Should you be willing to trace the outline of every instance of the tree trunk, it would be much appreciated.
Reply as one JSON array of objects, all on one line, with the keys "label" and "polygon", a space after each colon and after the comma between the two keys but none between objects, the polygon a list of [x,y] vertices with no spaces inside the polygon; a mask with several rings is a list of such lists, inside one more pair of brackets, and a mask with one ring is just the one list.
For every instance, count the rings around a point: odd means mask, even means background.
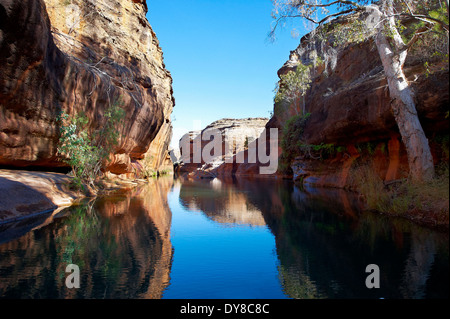
[{"label": "tree trunk", "polygon": [[[406,50],[401,51],[404,46],[404,43],[396,28],[394,18],[390,13],[392,8],[392,2],[388,0],[384,2],[387,6],[383,11],[388,14],[382,14],[375,41],[387,80],[391,99],[391,106],[404,144],[406,148],[410,173],[410,177],[415,181],[430,181],[434,176],[434,165],[433,160],[427,139],[419,120],[414,99],[414,93],[407,81],[403,71],[403,66],[407,54]],[[391,36],[392,46],[389,41],[386,34],[387,29]]]}]

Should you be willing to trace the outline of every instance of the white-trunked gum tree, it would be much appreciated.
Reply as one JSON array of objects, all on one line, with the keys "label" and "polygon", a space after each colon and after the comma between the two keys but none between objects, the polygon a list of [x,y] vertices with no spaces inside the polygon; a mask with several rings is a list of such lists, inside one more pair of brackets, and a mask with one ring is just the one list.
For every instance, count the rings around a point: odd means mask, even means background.
[{"label": "white-trunked gum tree", "polygon": [[[338,0],[273,0],[273,23],[270,36],[274,36],[277,29],[289,19],[299,18],[315,26],[320,27],[335,18],[354,13],[359,13],[364,21],[364,27],[355,28],[355,32],[360,32],[362,37],[372,36],[376,45],[388,84],[392,111],[407,152],[410,178],[414,181],[421,182],[427,182],[434,178],[435,172],[433,160],[428,141],[418,117],[415,94],[405,75],[403,68],[409,51],[418,40],[433,36],[439,36],[446,43],[443,54],[448,57],[448,40],[449,30],[448,13],[449,7],[448,0],[381,0],[377,1],[365,0],[358,1]],[[408,29],[404,26],[403,21],[409,21]]]}]

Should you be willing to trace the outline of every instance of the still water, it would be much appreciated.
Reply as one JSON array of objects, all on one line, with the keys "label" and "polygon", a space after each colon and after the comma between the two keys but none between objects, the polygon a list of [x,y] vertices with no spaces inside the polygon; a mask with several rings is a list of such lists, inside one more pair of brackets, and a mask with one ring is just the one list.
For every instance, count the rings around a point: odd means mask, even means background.
[{"label": "still water", "polygon": [[[290,183],[271,180],[244,180],[183,182],[169,178],[160,178],[140,187],[111,196],[85,202],[62,211],[20,222],[0,225],[0,298],[449,298],[449,244],[448,233],[440,233],[416,226],[406,221],[368,213],[361,213],[359,201],[351,194],[340,190],[322,189],[302,190]],[[68,264],[77,264],[80,270],[80,289],[68,289],[64,282],[68,275],[65,271]],[[380,289],[368,289],[365,284],[368,275],[365,271],[368,264],[377,264],[380,270]]]}]

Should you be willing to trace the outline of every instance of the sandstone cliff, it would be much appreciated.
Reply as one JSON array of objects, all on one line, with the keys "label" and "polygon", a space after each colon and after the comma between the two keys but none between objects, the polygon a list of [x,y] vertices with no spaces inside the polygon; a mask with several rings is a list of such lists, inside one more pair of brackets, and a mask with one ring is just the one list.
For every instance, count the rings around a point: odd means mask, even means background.
[{"label": "sandstone cliff", "polygon": [[[389,91],[377,50],[371,38],[367,38],[360,41],[352,41],[348,39],[338,42],[332,31],[324,33],[316,32],[303,37],[299,46],[290,53],[289,59],[278,72],[280,77],[290,71],[294,71],[300,63],[311,68],[311,84],[304,97],[295,103],[280,102],[274,104],[274,115],[267,124],[267,128],[278,128],[280,133],[279,142],[283,140],[283,130],[291,118],[302,113],[309,114],[298,140],[291,142],[308,145],[327,145],[331,154],[324,156],[308,156],[304,154],[290,160],[287,171],[279,170],[276,174],[306,183],[319,186],[346,187],[352,184],[351,170],[360,162],[368,163],[385,182],[407,176],[408,164],[405,150],[390,105]],[[419,117],[429,140],[436,163],[443,158],[448,161],[448,133],[449,123],[446,117],[449,103],[449,82],[448,63],[437,61],[426,71],[423,51],[420,47],[409,54],[405,67],[406,75],[416,94]],[[243,165],[234,170],[238,172],[244,169],[250,174],[257,175],[259,164]],[[328,29],[338,28],[343,24],[350,23],[346,18],[336,21]],[[279,155],[283,151],[280,146]]]},{"label": "sandstone cliff", "polygon": [[28,0],[22,1],[0,0],[0,165],[17,166],[42,166],[48,168],[65,166],[56,156],[59,131],[56,115],[62,111],[72,115],[83,112],[88,116],[91,131],[101,127],[105,120],[103,114],[110,105],[116,103],[126,111],[126,116],[118,129],[122,136],[111,158],[110,171],[117,174],[131,173],[144,165],[148,168],[157,170],[167,157],[167,149],[172,133],[170,117],[174,104],[171,75],[165,68],[162,52],[155,34],[146,18],[147,7],[145,1],[129,0],[98,1],[84,0]]},{"label": "sandstone cliff", "polygon": [[[268,120],[267,118],[248,118],[244,119],[221,119],[214,122],[201,131],[194,131],[186,133],[180,140],[181,162],[176,170],[183,175],[188,175],[195,178],[212,177],[219,175],[229,175],[229,172],[225,172],[223,167],[227,166],[225,162],[227,156],[232,156],[240,153],[244,153],[250,144],[256,140],[262,133]],[[218,155],[212,149],[210,153],[212,159],[205,161],[203,155],[198,163],[194,157],[196,142],[199,146],[199,152],[203,152],[206,146],[212,144],[216,137],[212,135],[215,131],[220,139],[218,145],[220,145]],[[230,148],[228,154],[224,143],[228,143]],[[182,147],[184,142],[186,142],[186,146]]]}]

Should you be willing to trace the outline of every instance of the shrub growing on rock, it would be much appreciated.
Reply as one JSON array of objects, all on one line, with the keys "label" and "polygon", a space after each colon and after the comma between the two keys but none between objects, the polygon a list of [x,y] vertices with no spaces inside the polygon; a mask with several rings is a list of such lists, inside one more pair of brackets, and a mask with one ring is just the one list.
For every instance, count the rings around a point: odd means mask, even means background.
[{"label": "shrub growing on rock", "polygon": [[117,101],[104,112],[105,122],[103,126],[91,133],[88,126],[89,120],[85,114],[81,113],[71,116],[62,111],[57,120],[60,121],[60,137],[57,150],[58,154],[64,162],[71,166],[74,179],[73,183],[76,188],[80,188],[84,184],[91,188],[96,189],[95,180],[101,175],[110,154],[117,143],[120,136],[117,126],[123,120],[125,113],[123,109],[119,107],[119,103]]}]

